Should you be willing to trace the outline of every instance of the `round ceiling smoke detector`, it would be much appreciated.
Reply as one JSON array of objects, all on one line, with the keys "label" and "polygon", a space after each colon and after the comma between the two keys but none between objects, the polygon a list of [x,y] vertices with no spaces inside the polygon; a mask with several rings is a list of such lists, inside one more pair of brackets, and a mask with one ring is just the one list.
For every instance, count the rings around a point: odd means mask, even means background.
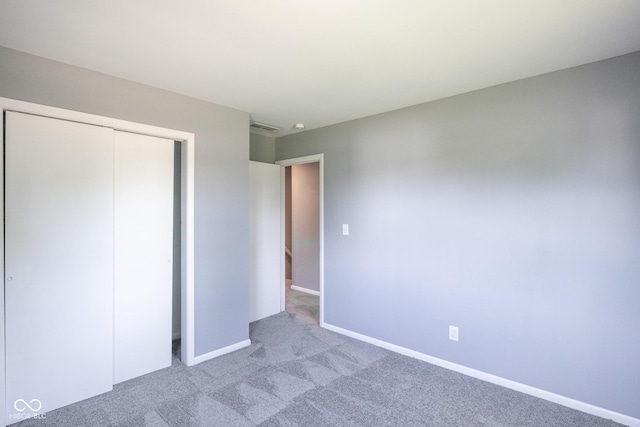
[{"label": "round ceiling smoke detector", "polygon": [[305,125],[302,123],[298,123],[293,126],[293,128],[296,130],[303,130],[305,129]]}]

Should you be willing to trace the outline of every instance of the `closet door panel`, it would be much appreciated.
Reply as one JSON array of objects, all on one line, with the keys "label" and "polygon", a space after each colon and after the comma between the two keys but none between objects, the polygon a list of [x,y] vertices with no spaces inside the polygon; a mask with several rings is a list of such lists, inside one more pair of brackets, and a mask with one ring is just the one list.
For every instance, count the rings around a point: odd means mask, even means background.
[{"label": "closet door panel", "polygon": [[113,130],[100,127],[12,112],[6,112],[5,273],[6,359],[6,387],[8,423],[17,422],[16,414],[28,414],[30,410],[19,401],[32,402],[33,414],[42,413],[107,391],[112,388],[113,347]]},{"label": "closet door panel", "polygon": [[115,136],[115,298],[114,363],[114,383],[118,383],[171,365],[173,252],[173,167],[174,141],[170,140],[116,131]]}]

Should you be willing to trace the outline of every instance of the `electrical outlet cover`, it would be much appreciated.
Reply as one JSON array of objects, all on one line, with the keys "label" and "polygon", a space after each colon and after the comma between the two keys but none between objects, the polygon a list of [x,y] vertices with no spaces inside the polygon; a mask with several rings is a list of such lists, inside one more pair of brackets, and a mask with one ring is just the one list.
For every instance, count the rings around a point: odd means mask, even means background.
[{"label": "electrical outlet cover", "polygon": [[450,324],[449,329],[449,339],[454,341],[458,341],[459,339],[459,330],[457,326],[451,326]]}]

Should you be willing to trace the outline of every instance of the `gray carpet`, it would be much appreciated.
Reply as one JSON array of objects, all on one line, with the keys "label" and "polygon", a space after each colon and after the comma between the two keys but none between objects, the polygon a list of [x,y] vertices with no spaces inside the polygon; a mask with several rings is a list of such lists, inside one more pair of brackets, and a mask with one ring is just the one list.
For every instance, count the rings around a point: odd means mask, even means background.
[{"label": "gray carpet", "polygon": [[[289,294],[287,307],[289,311],[252,323],[250,327],[251,346],[187,369],[176,357],[171,367],[116,385],[113,391],[48,413],[45,420],[25,420],[15,426],[302,426],[546,426],[620,426],[615,423],[453,372],[321,329],[314,314],[314,299],[302,298],[294,303]],[[179,354],[179,343],[174,342],[174,354]]]},{"label": "gray carpet", "polygon": [[319,297],[291,289],[291,283],[288,281],[286,288],[286,303],[285,307],[286,311],[295,315],[300,318],[307,317],[313,319],[315,324],[319,324]]}]

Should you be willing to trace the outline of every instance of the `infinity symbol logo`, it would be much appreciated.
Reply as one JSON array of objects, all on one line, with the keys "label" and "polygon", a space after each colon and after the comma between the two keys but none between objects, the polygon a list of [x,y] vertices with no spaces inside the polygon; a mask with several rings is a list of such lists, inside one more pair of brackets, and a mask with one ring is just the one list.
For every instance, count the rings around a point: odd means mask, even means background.
[{"label": "infinity symbol logo", "polygon": [[42,402],[38,399],[32,399],[29,403],[23,399],[17,399],[14,403],[14,408],[19,412],[24,412],[27,408],[34,412],[38,412],[42,407]]}]

